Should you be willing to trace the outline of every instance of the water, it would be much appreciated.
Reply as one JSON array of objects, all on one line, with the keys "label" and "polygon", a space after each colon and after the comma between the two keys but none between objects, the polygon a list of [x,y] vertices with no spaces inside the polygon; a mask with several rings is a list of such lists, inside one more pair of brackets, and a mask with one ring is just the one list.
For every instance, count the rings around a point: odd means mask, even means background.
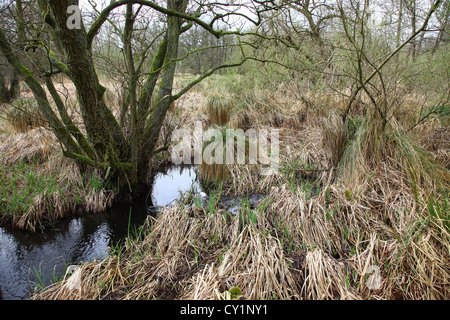
[{"label": "water", "polygon": [[142,225],[145,221],[148,215],[155,212],[155,208],[169,204],[179,197],[181,193],[191,188],[200,189],[194,166],[185,167],[169,167],[155,176],[152,190],[148,196],[134,202],[132,206],[128,205],[117,205],[102,214],[95,214],[63,220],[56,225],[41,232],[31,232],[12,230],[0,227],[0,299],[11,300],[27,299],[34,286],[31,282],[38,282],[35,270],[43,277],[44,285],[50,285],[54,277],[61,278],[64,274],[65,266],[103,259],[107,254],[109,246],[126,237],[131,228]]}]

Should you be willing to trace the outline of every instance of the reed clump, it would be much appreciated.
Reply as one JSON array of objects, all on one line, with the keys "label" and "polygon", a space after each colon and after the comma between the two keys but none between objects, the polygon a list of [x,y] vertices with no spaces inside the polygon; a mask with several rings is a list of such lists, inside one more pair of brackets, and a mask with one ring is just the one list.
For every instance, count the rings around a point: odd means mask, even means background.
[{"label": "reed clump", "polygon": [[226,154],[226,150],[228,147],[226,143],[226,129],[220,129],[216,127],[217,130],[215,130],[216,135],[210,140],[205,142],[203,145],[202,160],[200,167],[200,176],[202,181],[207,185],[211,184],[218,183],[226,182],[230,177],[227,163]]},{"label": "reed clump", "polygon": [[337,174],[343,183],[349,186],[353,192],[363,184],[363,180],[380,165],[387,162],[392,166],[400,168],[408,177],[414,188],[420,188],[424,190],[445,189],[449,187],[450,176],[449,171],[411,137],[393,117],[386,124],[376,116],[366,116],[355,122],[349,121],[345,134],[339,133],[341,153],[334,155],[335,160],[339,158],[337,169]]},{"label": "reed clump", "polygon": [[224,185],[225,193],[238,194],[250,193],[253,190],[257,190],[257,180],[264,168],[260,162],[259,156],[262,151],[258,149],[260,147],[257,141],[246,136],[243,131],[237,132],[226,127],[221,128],[217,128],[217,135],[211,140],[206,142],[203,147],[203,160],[200,166],[200,179],[206,186],[211,185]]},{"label": "reed clump", "polygon": [[204,107],[209,119],[213,124],[222,125],[227,124],[230,119],[230,113],[234,105],[232,98],[226,95],[218,94],[212,94],[205,99],[205,105]]},{"label": "reed clump", "polygon": [[248,225],[239,235],[237,239],[223,255],[219,265],[208,264],[191,278],[186,281],[186,293],[181,299],[209,299],[225,299],[228,291],[234,288],[239,288],[240,295],[236,299],[289,299],[298,298],[296,287],[297,278],[289,269],[289,262],[284,255],[282,248],[277,239],[269,235],[265,236]]}]

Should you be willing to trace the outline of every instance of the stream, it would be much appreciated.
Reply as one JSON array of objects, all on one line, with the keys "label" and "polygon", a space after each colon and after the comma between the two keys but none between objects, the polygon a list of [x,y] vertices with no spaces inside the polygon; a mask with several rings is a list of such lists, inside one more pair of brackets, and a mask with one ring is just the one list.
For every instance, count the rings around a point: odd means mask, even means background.
[{"label": "stream", "polygon": [[116,205],[102,214],[91,214],[65,219],[42,231],[35,232],[12,230],[0,227],[0,300],[21,300],[28,299],[30,293],[38,283],[51,284],[53,279],[60,279],[64,274],[67,266],[96,260],[101,260],[105,258],[111,245],[126,238],[130,229],[143,225],[148,215],[155,214],[157,207],[168,205],[180,196],[180,192],[184,192],[192,188],[201,190],[194,165],[181,167],[168,167],[155,175],[153,187],[148,196],[136,201],[131,205]]}]

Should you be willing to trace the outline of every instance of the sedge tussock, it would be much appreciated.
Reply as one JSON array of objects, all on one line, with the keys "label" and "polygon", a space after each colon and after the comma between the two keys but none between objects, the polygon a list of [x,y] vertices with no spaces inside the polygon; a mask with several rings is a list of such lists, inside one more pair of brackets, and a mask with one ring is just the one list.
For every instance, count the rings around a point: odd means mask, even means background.
[{"label": "sedge tussock", "polygon": [[227,96],[219,95],[215,94],[210,96],[206,98],[204,107],[209,118],[212,123],[219,125],[223,125],[227,124],[230,118],[230,113],[234,105],[234,104],[231,98]]},{"label": "sedge tussock", "polygon": [[258,183],[258,175],[261,171],[260,166],[247,164],[245,165],[229,165],[227,166],[231,182],[225,190],[225,193],[239,195],[249,194],[250,193],[257,189]]},{"label": "sedge tussock", "polygon": [[[70,276],[64,276],[63,280],[48,287],[45,291],[37,293],[33,296],[33,300],[95,300],[99,299],[104,291],[114,291],[119,287],[123,286],[126,280],[125,274],[120,268],[118,259],[113,257],[99,262],[95,261],[91,263],[82,265],[78,267],[74,274]],[[78,280],[73,278],[78,276]]]},{"label": "sedge tussock", "polygon": [[362,192],[361,186],[366,178],[372,176],[371,172],[375,171],[379,165],[386,162],[394,168],[399,168],[406,174],[409,181],[416,189],[431,190],[436,187],[446,189],[450,182],[450,172],[440,164],[408,134],[404,131],[399,123],[393,118],[385,123],[376,115],[366,116],[358,121],[349,120],[344,148],[337,167],[338,181],[343,183],[353,192]]},{"label": "sedge tussock", "polygon": [[306,299],[315,300],[337,299],[346,300],[358,300],[362,298],[350,287],[350,289],[345,282],[346,274],[345,265],[341,262],[337,261],[319,249],[315,249],[307,253],[305,260],[305,280],[302,289],[302,291]]},{"label": "sedge tussock", "polygon": [[450,169],[450,128],[446,127],[447,128],[438,128],[434,129],[427,133],[421,132],[419,136],[419,140],[425,149],[432,154],[437,161],[442,164],[445,168]]},{"label": "sedge tussock", "polygon": [[215,163],[211,164],[207,164],[203,161],[200,167],[200,174],[202,181],[203,181],[208,184],[216,182],[216,183],[220,183],[228,181],[230,177],[230,172],[227,164],[217,164]]},{"label": "sedge tussock", "polygon": [[322,129],[319,127],[308,127],[301,130],[296,130],[284,128],[280,129],[279,135],[280,145],[280,164],[288,164],[294,162],[299,162],[308,166],[314,166],[319,168],[328,169],[329,167],[329,157],[327,151],[323,146],[322,139]]},{"label": "sedge tussock", "polygon": [[[73,212],[75,208],[71,208],[71,205],[64,200],[66,200],[58,191],[50,193],[46,192],[37,194],[33,199],[33,203],[26,212],[18,216],[13,216],[13,224],[20,229],[35,230],[42,220],[53,221],[63,217],[66,212]],[[48,209],[52,207],[52,211]]]},{"label": "sedge tussock", "polygon": [[182,298],[187,299],[223,299],[225,291],[235,287],[240,288],[242,295],[239,299],[291,299],[297,297],[296,286],[296,280],[288,266],[288,262],[278,241],[269,235],[265,237],[250,227],[246,227],[224,255],[222,261],[217,268],[209,264],[201,272],[188,281],[186,290],[188,293]]},{"label": "sedge tussock", "polygon": [[219,300],[223,299],[223,295],[226,290],[226,285],[217,272],[217,267],[213,264],[209,264],[211,265],[206,265],[204,269],[199,272],[186,282],[185,296],[182,297],[182,299],[186,300]]},{"label": "sedge tussock", "polygon": [[270,205],[268,208],[273,214],[265,214],[273,220],[271,224],[283,226],[289,237],[293,242],[296,247],[306,247],[310,248],[319,246],[325,250],[330,250],[330,237],[333,233],[333,229],[326,218],[326,215],[320,203],[320,198],[316,198],[308,200],[305,192],[299,188],[295,190],[293,190],[285,184],[280,187],[273,187],[268,197],[270,200]]},{"label": "sedge tussock", "polygon": [[91,190],[85,195],[84,206],[86,211],[91,213],[95,213],[102,212],[111,206],[112,201],[114,196],[114,193],[110,191],[106,191],[102,189],[100,190]]},{"label": "sedge tussock", "polygon": [[[445,227],[445,217],[431,215],[429,208],[416,200],[406,178],[391,179],[389,185],[380,179],[374,184],[369,185],[364,193],[357,196],[357,201],[347,199],[342,190],[343,186],[339,188],[333,186],[331,194],[339,204],[339,215],[334,215],[331,220],[332,224],[338,234],[344,235],[347,249],[341,253],[354,271],[358,276],[352,280],[362,296],[381,299],[446,299],[448,295],[448,281],[450,274],[448,270],[449,242],[448,231]],[[368,289],[365,277],[368,268],[374,266],[379,269],[381,277],[379,289],[373,291]],[[399,172],[392,172],[386,171],[386,176],[392,177],[401,176]],[[338,242],[339,238],[332,238],[333,242]]]},{"label": "sedge tussock", "polygon": [[337,174],[340,180],[353,191],[355,192],[362,183],[362,181],[368,171],[366,162],[365,161],[365,154],[363,149],[365,145],[365,140],[367,133],[367,128],[369,125],[369,121],[363,121],[355,133],[353,140],[348,141],[345,145],[340,144],[343,149],[342,154],[338,162]]},{"label": "sedge tussock", "polygon": [[0,161],[6,165],[13,165],[23,160],[30,161],[37,158],[40,159],[44,159],[50,155],[55,149],[55,138],[52,133],[47,130],[40,128],[35,129],[25,132],[7,136],[0,145],[0,152],[1,156]]},{"label": "sedge tussock", "polygon": [[393,146],[393,150],[390,150],[392,159],[402,167],[403,170],[408,173],[411,181],[418,187],[430,190],[436,187],[439,189],[448,189],[450,186],[450,173],[448,169],[444,167],[438,162],[423,148],[414,141],[411,137],[404,133],[397,122],[393,122],[392,125],[393,129],[390,136],[390,141]]},{"label": "sedge tussock", "polygon": [[345,139],[345,130],[342,121],[341,117],[334,113],[333,113],[327,118],[323,119],[323,123],[321,124],[323,127],[322,131],[324,148],[330,153],[331,162],[333,166],[337,166],[342,158],[342,153],[344,149]]}]

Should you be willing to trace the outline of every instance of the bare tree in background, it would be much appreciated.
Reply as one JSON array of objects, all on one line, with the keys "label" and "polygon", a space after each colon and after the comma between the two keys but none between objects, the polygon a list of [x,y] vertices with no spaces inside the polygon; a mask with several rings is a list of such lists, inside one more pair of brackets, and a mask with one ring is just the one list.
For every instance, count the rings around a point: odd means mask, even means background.
[{"label": "bare tree in background", "polygon": [[362,3],[351,0],[345,3],[343,1],[339,3],[340,17],[345,35],[350,44],[351,55],[353,59],[352,65],[356,73],[354,85],[351,96],[348,100],[347,107],[343,116],[344,123],[345,122],[353,104],[361,92],[365,93],[378,113],[385,125],[388,117],[388,108],[389,104],[383,69],[400,50],[409,44],[411,44],[409,51],[413,58],[416,56],[416,51],[415,40],[421,33],[425,31],[432,16],[442,2],[441,0],[435,0],[429,7],[423,19],[420,27],[414,26],[414,30],[407,39],[393,50],[382,54],[375,52],[375,57],[370,49],[369,42],[370,32],[368,29],[367,18],[369,7],[369,1],[366,0]]},{"label": "bare tree in background", "polygon": [[450,40],[450,1],[445,1],[441,7],[437,11],[436,15],[438,22],[438,35],[432,48],[432,53],[434,54],[440,45],[444,43],[448,43]]},{"label": "bare tree in background", "polygon": [[[10,102],[20,95],[19,77],[16,71],[7,64],[6,61],[2,61],[0,67],[1,74],[0,75],[0,102]],[[22,0],[18,0],[14,5],[4,5],[0,9],[5,15],[10,17],[13,23],[9,23],[5,19],[2,23],[4,28],[16,29],[16,41],[19,45],[23,45],[25,41],[25,29],[23,9],[23,5]]]},{"label": "bare tree in background", "polygon": [[227,61],[231,50],[230,45],[233,45],[233,36],[217,38],[209,32],[195,24],[194,26],[181,37],[180,44],[180,56],[189,55],[181,61],[180,66],[184,71],[195,74],[201,74],[210,69],[223,64]]}]

